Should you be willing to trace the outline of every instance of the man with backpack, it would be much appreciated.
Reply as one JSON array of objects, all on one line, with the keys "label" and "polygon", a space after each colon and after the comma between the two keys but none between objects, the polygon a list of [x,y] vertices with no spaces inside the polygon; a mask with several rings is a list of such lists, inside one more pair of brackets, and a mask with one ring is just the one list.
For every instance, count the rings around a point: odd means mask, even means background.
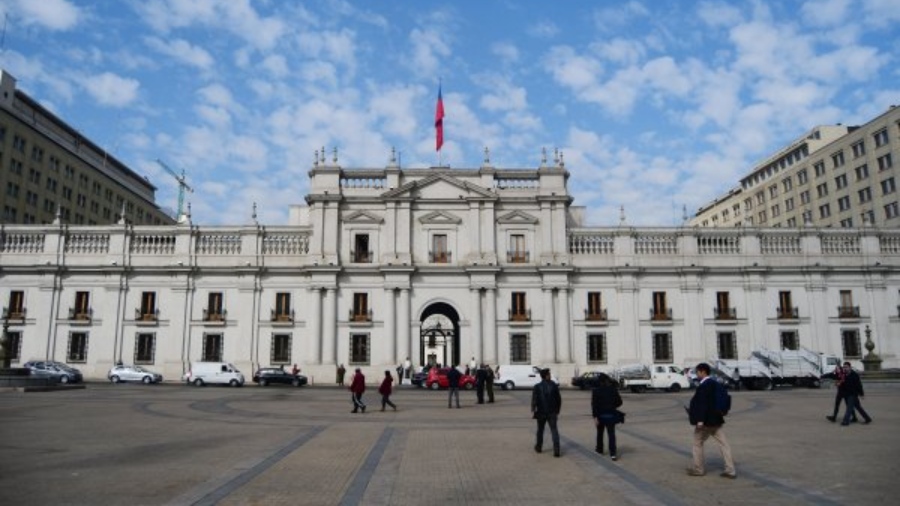
[{"label": "man with backpack", "polygon": [[705,462],[703,445],[707,439],[711,437],[719,444],[725,468],[720,476],[731,479],[737,478],[729,444],[722,428],[724,424],[724,417],[730,408],[730,397],[724,386],[720,384],[709,376],[711,369],[707,363],[699,363],[696,368],[697,377],[700,382],[691,400],[688,411],[690,423],[694,426],[693,447],[693,459],[692,466],[687,469],[688,476],[705,476]]}]

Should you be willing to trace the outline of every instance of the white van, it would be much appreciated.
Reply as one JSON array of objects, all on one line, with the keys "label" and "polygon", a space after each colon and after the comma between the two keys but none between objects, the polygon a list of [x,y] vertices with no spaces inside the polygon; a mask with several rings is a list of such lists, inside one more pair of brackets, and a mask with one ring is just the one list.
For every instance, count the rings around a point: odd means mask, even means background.
[{"label": "white van", "polygon": [[[518,387],[529,388],[541,382],[540,371],[543,367],[531,365],[502,365],[497,368],[495,375],[494,384],[501,387],[504,390],[513,390]],[[557,378],[551,374],[551,380],[558,384],[559,382]]]},{"label": "white van", "polygon": [[186,383],[198,386],[203,386],[206,384],[227,384],[236,387],[244,385],[245,379],[243,375],[233,364],[224,362],[193,362],[189,371],[185,374],[183,379]]}]

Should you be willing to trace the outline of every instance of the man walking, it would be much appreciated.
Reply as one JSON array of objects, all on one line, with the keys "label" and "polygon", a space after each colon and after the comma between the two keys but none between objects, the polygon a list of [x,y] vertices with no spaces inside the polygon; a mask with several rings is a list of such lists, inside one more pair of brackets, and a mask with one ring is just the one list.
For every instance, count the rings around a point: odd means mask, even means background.
[{"label": "man walking", "polygon": [[856,410],[862,416],[865,424],[871,423],[872,419],[862,407],[859,399],[864,396],[863,386],[860,378],[857,372],[853,370],[849,362],[844,362],[843,368],[845,377],[844,382],[845,413],[841,425],[845,426],[849,425],[852,415],[853,417]]},{"label": "man walking", "polygon": [[356,368],[355,373],[352,379],[349,389],[351,393],[354,408],[351,413],[357,413],[360,408],[364,414],[367,407],[363,401],[362,396],[365,390],[365,378],[360,368]]},{"label": "man walking", "polygon": [[487,403],[494,403],[494,396],[493,385],[495,378],[495,374],[490,364],[486,365],[486,375],[485,386],[487,391],[488,399]]},{"label": "man walking", "polygon": [[[832,422],[835,422],[841,406],[845,398],[845,392],[846,388],[845,383],[846,375],[841,365],[837,365],[834,371],[823,376],[823,378],[829,378],[835,380],[836,389],[836,393],[834,401],[833,414],[829,416],[827,414],[825,418]],[[851,422],[857,422],[856,412],[854,412],[851,418]]]},{"label": "man walking", "polygon": [[710,366],[705,363],[699,363],[696,368],[696,373],[700,382],[690,403],[689,412],[690,423],[694,426],[693,445],[693,464],[687,470],[688,476],[705,476],[705,462],[703,445],[710,436],[719,444],[725,467],[720,476],[732,479],[736,478],[736,472],[732,458],[730,446],[723,431],[724,419],[723,414],[715,409],[715,397],[717,388],[724,388],[724,386],[716,384],[716,381],[710,378]]},{"label": "man walking", "polygon": [[452,407],[452,402],[455,397],[456,409],[460,409],[459,398],[459,385],[462,375],[456,366],[451,366],[449,369],[447,374],[449,390],[448,405],[448,409]]},{"label": "man walking", "polygon": [[534,386],[531,405],[533,416],[537,421],[536,443],[534,448],[537,453],[542,453],[543,437],[545,425],[549,423],[553,445],[554,457],[560,457],[560,442],[557,424],[558,416],[561,409],[561,396],[558,386],[551,379],[550,369],[545,368],[540,371],[542,381]]},{"label": "man walking", "polygon": [[476,396],[478,404],[484,404],[484,396],[485,386],[487,375],[484,364],[481,364],[474,372],[476,380]]}]

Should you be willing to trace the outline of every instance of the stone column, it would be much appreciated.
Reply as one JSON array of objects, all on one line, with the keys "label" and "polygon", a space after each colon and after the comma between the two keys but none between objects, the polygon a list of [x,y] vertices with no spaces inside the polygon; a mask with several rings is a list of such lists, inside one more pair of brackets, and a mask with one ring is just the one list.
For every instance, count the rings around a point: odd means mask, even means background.
[{"label": "stone column", "polygon": [[396,300],[393,287],[385,290],[385,295],[387,303],[387,309],[384,318],[385,326],[384,324],[385,334],[384,341],[388,347],[388,355],[390,359],[401,363],[405,358],[401,351],[403,348],[402,343],[396,330]]},{"label": "stone column", "polygon": [[418,357],[413,357],[412,352],[413,348],[410,333],[410,288],[401,288],[397,322],[398,334],[398,341],[401,347],[401,353],[404,357],[409,356],[416,366],[422,366]]},{"label": "stone column", "polygon": [[323,358],[321,353],[323,337],[322,312],[322,292],[320,288],[314,288],[311,290],[312,306],[312,310],[309,314],[308,320],[310,332],[309,340],[308,341],[310,345],[308,363],[318,365],[323,363]]},{"label": "stone column", "polygon": [[485,330],[485,361],[496,366],[499,362],[497,333],[496,316],[496,289],[490,288],[486,290],[486,310],[484,326]]},{"label": "stone column", "polygon": [[555,307],[553,290],[549,288],[543,288],[543,310],[544,314],[543,335],[541,341],[544,346],[540,346],[541,356],[535,357],[532,361],[538,363],[549,361],[552,357],[554,362],[558,362],[558,357],[557,353],[558,349],[555,315]]},{"label": "stone column", "polygon": [[336,340],[337,314],[336,287],[327,287],[322,318],[324,330],[322,352],[322,364],[331,365],[335,365],[336,355]]},{"label": "stone column", "polygon": [[[477,357],[480,362],[484,362],[485,358],[485,350],[483,342],[482,311],[482,300],[480,287],[472,290],[473,294],[472,306],[471,331],[472,336],[471,339],[472,355]],[[463,354],[468,356],[468,353]]]},{"label": "stone column", "polygon": [[558,289],[559,309],[559,316],[557,319],[557,362],[564,363],[572,363],[570,325],[571,319],[569,300],[569,290],[565,288]]}]

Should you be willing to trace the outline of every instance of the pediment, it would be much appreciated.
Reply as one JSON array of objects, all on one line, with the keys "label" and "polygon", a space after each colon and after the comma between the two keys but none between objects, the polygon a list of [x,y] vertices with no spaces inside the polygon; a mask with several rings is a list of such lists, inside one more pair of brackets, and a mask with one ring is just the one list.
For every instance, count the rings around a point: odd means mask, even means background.
[{"label": "pediment", "polygon": [[464,181],[445,173],[438,173],[419,180],[413,181],[382,194],[382,198],[414,198],[418,200],[438,200],[478,198],[497,199],[496,195],[486,188]]},{"label": "pediment", "polygon": [[534,225],[538,223],[538,219],[530,214],[522,211],[517,210],[508,213],[497,218],[497,222],[501,224],[525,224]]},{"label": "pediment", "polygon": [[420,223],[425,224],[452,224],[457,225],[461,223],[462,219],[450,213],[442,211],[436,211],[427,214],[419,218]]},{"label": "pediment", "polygon": [[344,223],[373,224],[380,224],[384,221],[382,217],[367,211],[354,211],[344,216],[343,221]]}]

